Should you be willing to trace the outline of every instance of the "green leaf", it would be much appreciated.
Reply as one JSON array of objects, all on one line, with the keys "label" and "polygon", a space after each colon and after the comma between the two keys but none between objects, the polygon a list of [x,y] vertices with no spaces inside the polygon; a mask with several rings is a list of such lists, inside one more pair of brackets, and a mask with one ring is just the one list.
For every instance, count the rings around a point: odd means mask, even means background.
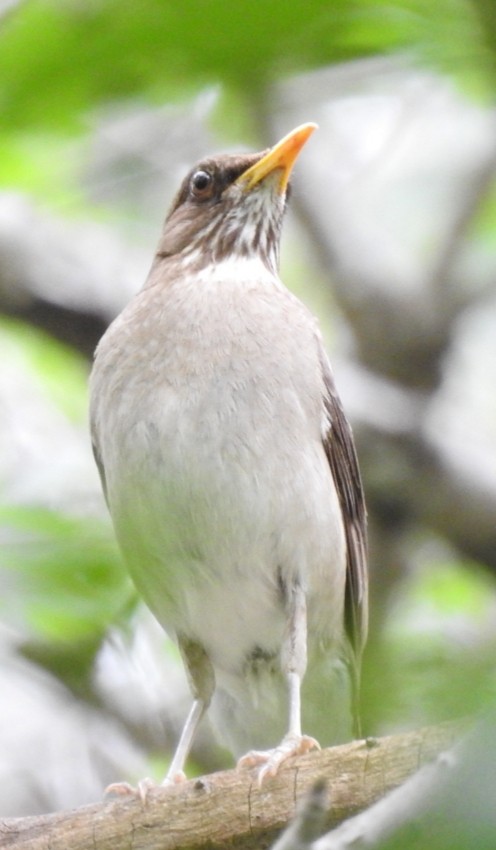
[{"label": "green leaf", "polygon": [[0,610],[3,619],[24,623],[30,637],[53,642],[74,642],[88,639],[103,633],[110,623],[119,620],[129,609],[135,595],[121,562],[110,527],[91,519],[79,519],[36,508],[7,507],[0,509],[0,524],[3,539],[0,551],[0,570],[7,590],[0,601]]}]

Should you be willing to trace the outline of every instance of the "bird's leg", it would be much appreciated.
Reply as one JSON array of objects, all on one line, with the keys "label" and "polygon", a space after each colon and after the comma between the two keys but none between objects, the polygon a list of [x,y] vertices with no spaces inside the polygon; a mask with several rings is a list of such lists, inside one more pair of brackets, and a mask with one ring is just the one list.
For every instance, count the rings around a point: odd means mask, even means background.
[{"label": "bird's leg", "polygon": [[266,751],[250,751],[237,762],[239,767],[252,766],[256,764],[262,764],[258,774],[259,786],[267,776],[274,776],[283,762],[289,757],[307,752],[314,748],[321,749],[316,739],[302,734],[301,723],[301,685],[306,670],[307,658],[307,617],[305,592],[297,580],[289,589],[287,630],[284,637],[281,654],[281,666],[287,682],[289,710],[288,731],[281,742],[275,749]]},{"label": "bird's leg", "polygon": [[182,730],[181,735],[165,778],[162,784],[179,783],[185,779],[184,768],[185,763],[189,754],[196,731],[206,709],[206,704],[202,699],[196,698],[193,703]]},{"label": "bird's leg", "polygon": [[[167,773],[162,785],[165,786],[185,781],[184,766],[192,745],[197,728],[210,702],[215,686],[215,674],[209,658],[201,645],[189,639],[179,637],[178,643],[188,677],[194,700],[182,730],[179,741]],[[150,788],[156,787],[156,783],[148,777],[139,782],[136,788],[124,782],[111,784],[105,791],[105,797],[138,796],[144,804]]]},{"label": "bird's leg", "polygon": [[281,652],[281,665],[287,681],[289,696],[289,719],[287,736],[301,737],[301,684],[307,667],[307,623],[306,600],[305,594],[298,581],[291,587],[290,594],[287,629]]},{"label": "bird's leg", "polygon": [[183,659],[194,701],[182,730],[181,735],[168,771],[163,782],[164,785],[184,781],[184,766],[192,745],[197,728],[204,714],[210,703],[215,687],[215,674],[211,663],[203,647],[194,641],[180,637],[179,642],[179,648]]}]

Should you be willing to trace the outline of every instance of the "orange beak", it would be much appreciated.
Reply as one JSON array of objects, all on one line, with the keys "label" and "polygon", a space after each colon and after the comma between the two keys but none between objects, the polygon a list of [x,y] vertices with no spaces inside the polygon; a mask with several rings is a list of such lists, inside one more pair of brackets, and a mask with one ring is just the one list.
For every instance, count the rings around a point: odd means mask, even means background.
[{"label": "orange beak", "polygon": [[244,172],[236,181],[241,187],[249,191],[276,170],[280,172],[278,191],[283,195],[286,190],[293,166],[303,146],[318,125],[314,123],[306,123],[294,129],[265,154],[262,158]]}]

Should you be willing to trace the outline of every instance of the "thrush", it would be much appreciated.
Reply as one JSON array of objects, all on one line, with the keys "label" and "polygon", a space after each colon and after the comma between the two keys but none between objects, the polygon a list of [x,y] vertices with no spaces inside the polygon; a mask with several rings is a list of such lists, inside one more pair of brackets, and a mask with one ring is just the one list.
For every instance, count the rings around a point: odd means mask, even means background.
[{"label": "thrush", "polygon": [[199,722],[207,709],[221,739],[243,765],[259,764],[259,780],[276,772],[286,758],[322,744],[328,745],[349,739],[357,727],[357,698],[361,655],[367,628],[366,520],[363,493],[352,434],[339,399],[316,320],[303,304],[283,286],[278,273],[279,243],[293,164],[316,124],[298,126],[270,150],[261,153],[210,157],[197,164],[184,179],[167,217],[146,284],[108,329],[97,348],[91,379],[91,426],[94,451],[118,543],[137,589],[180,650],[194,698],[165,781],[179,781]]}]

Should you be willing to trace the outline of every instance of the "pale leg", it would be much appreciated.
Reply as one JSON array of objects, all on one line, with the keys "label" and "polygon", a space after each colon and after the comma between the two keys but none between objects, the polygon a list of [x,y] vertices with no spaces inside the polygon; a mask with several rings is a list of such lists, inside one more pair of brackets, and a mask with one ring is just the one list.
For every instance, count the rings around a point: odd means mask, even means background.
[{"label": "pale leg", "polygon": [[162,784],[165,785],[179,782],[185,779],[184,766],[191,748],[197,728],[205,712],[207,706],[202,699],[197,698],[194,701],[182,730],[181,735],[168,771]]},{"label": "pale leg", "polygon": [[305,753],[314,748],[320,749],[318,742],[314,739],[301,733],[301,684],[305,673],[307,660],[307,622],[305,593],[298,582],[291,587],[288,609],[288,623],[281,654],[281,666],[287,682],[288,692],[288,731],[281,742],[276,748],[266,751],[250,751],[238,761],[238,767],[250,767],[256,764],[262,764],[258,774],[259,786],[267,776],[274,776],[283,762],[289,757]]}]

